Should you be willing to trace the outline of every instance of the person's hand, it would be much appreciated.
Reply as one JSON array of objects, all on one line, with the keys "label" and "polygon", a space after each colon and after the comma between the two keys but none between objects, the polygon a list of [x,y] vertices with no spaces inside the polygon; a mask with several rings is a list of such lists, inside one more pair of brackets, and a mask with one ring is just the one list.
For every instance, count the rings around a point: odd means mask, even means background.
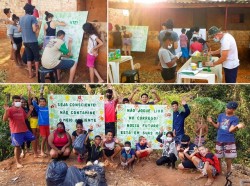
[{"label": "person's hand", "polygon": [[184,148],[184,153],[187,153],[189,151],[189,147],[185,149]]},{"label": "person's hand", "polygon": [[163,146],[162,142],[160,145],[161,149]]},{"label": "person's hand", "polygon": [[6,104],[4,104],[3,107],[6,112],[9,108],[10,107]]},{"label": "person's hand", "polygon": [[12,45],[12,46],[14,50],[17,50],[17,46],[14,42]]},{"label": "person's hand", "polygon": [[186,105],[187,104],[186,100],[183,99],[181,103],[182,105]]},{"label": "person's hand", "polygon": [[137,88],[134,90],[134,94],[135,93],[139,92],[139,88]]},{"label": "person's hand", "polygon": [[182,56],[182,52],[178,52],[176,55],[177,59],[178,59]]},{"label": "person's hand", "polygon": [[205,66],[212,67],[214,66],[214,63],[212,62],[205,62]]},{"label": "person's hand", "polygon": [[61,152],[62,153],[65,151],[66,147],[62,147]]},{"label": "person's hand", "polygon": [[30,93],[31,90],[31,86],[29,85],[27,85],[27,88]]},{"label": "person's hand", "polygon": [[102,137],[102,142],[105,143],[106,141],[106,136],[104,134]]},{"label": "person's hand", "polygon": [[180,151],[180,145],[178,145],[176,149],[178,150],[176,151]]},{"label": "person's hand", "polygon": [[151,92],[151,93],[156,94],[156,90],[152,89]]},{"label": "person's hand", "polygon": [[163,133],[164,129],[164,127],[161,127],[160,129],[160,133]]},{"label": "person's hand", "polygon": [[93,131],[93,125],[90,125],[89,130]]},{"label": "person's hand", "polygon": [[240,123],[237,125],[238,129],[244,128],[245,126],[245,124],[244,123]]},{"label": "person's hand", "polygon": [[58,149],[58,151],[57,149],[58,154],[62,154],[62,151]]},{"label": "person's hand", "polygon": [[116,138],[114,139],[115,143],[119,143],[120,142],[118,138]]},{"label": "person's hand", "polygon": [[211,123],[213,122],[212,118],[213,117],[209,116],[208,115],[207,120],[210,124]]},{"label": "person's hand", "polygon": [[32,110],[34,109],[34,106],[33,105],[29,105],[29,109]]}]

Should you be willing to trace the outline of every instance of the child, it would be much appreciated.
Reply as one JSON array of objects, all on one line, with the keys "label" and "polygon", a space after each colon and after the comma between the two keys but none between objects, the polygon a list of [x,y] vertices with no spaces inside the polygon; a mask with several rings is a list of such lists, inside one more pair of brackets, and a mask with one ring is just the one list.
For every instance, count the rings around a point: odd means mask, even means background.
[{"label": "child", "polygon": [[126,141],[125,144],[125,146],[121,152],[120,156],[120,160],[121,164],[123,167],[123,168],[128,167],[129,171],[132,171],[132,167],[135,159],[135,152],[132,148],[131,150],[131,143],[128,141]]},{"label": "child", "polygon": [[[32,102],[34,107],[38,114],[38,122],[40,133],[41,138],[42,136],[41,149],[41,154],[39,154],[43,157],[46,157],[46,154],[47,152],[48,155],[49,153],[48,136],[50,135],[49,122],[49,113],[48,106],[46,106],[46,99],[44,98],[40,98],[39,101],[39,107],[34,99]],[[46,153],[45,152],[44,153],[45,146],[46,144]]]},{"label": "child", "polygon": [[132,42],[131,37],[132,39],[132,33],[126,30],[126,26],[122,26],[122,35],[121,33],[123,44],[123,48],[125,56],[131,56],[131,48]]},{"label": "child", "polygon": [[208,133],[208,126],[204,121],[204,119],[200,117],[196,124],[195,131],[196,136],[195,139],[194,144],[198,146],[206,144],[205,143],[205,137]]},{"label": "child", "polygon": [[149,147],[151,147],[151,144],[147,142],[147,140],[144,136],[140,136],[139,139],[139,143],[136,143],[136,151],[137,163],[138,163],[140,159],[146,157],[150,157],[148,156],[152,153],[153,149]]},{"label": "child", "polygon": [[183,27],[181,31],[182,33],[180,36],[180,45],[182,53],[182,60],[181,58],[182,64],[184,61],[184,64],[187,60],[189,56],[188,48],[187,46],[188,42],[188,38],[185,33],[186,33],[186,29],[184,28]]},{"label": "child", "polygon": [[10,27],[9,31],[9,35],[13,46],[14,59],[17,66],[22,66],[22,63],[20,51],[22,46],[22,34],[23,33],[19,32],[18,28],[19,22],[19,17],[17,17],[14,13],[12,16],[13,23]]},{"label": "child", "polygon": [[92,24],[90,23],[85,23],[83,26],[83,31],[89,35],[88,47],[87,62],[87,67],[89,68],[90,78],[91,83],[94,83],[94,76],[95,74],[98,79],[98,83],[103,83],[104,81],[101,77],[98,72],[94,67],[94,65],[96,58],[98,55],[98,50],[103,44],[103,42],[99,39],[98,34],[96,30]]},{"label": "child", "polygon": [[197,38],[195,36],[192,41],[194,42],[190,45],[191,54],[192,53],[194,53],[196,51],[202,52],[203,47],[201,43],[199,43]]},{"label": "child", "polygon": [[104,150],[103,153],[104,159],[108,159],[110,156],[110,158],[112,162],[114,161],[114,157],[121,151],[121,146],[122,148],[123,144],[119,142],[120,141],[116,138],[114,138],[113,132],[110,130],[108,130],[106,134],[106,136],[103,140],[103,146]]},{"label": "child", "polygon": [[166,135],[166,139],[161,139],[161,138],[163,135],[163,129],[161,129],[160,133],[157,137],[156,140],[161,143],[161,147],[163,147],[162,157],[156,161],[156,163],[158,166],[167,163],[169,166],[172,165],[172,168],[175,168],[175,163],[177,160],[177,152],[174,139],[173,137],[173,133],[171,132],[167,132]]},{"label": "child", "polygon": [[209,152],[208,148],[202,145],[203,146],[198,147],[198,152],[197,150],[191,155],[192,159],[192,161],[201,172],[202,174],[195,178],[196,180],[204,177],[207,176],[208,178],[207,183],[206,181],[205,186],[211,186],[214,181],[215,176],[220,172],[221,168],[220,169],[220,164],[218,159],[213,153]]},{"label": "child", "polygon": [[100,135],[96,135],[93,142],[92,140],[90,143],[90,148],[88,150],[88,154],[87,165],[98,164],[102,166],[102,163],[100,162],[103,154],[103,150],[101,140],[102,140]]},{"label": "child", "polygon": [[226,175],[229,175],[231,172],[232,159],[233,159],[237,157],[237,153],[235,139],[234,132],[244,127],[244,124],[240,123],[239,124],[239,119],[235,114],[236,108],[237,110],[238,104],[235,102],[230,102],[226,104],[226,109],[225,113],[222,113],[218,116],[217,123],[214,123],[211,117],[208,117],[208,122],[210,122],[214,127],[218,129],[217,131],[216,148],[216,155],[219,159],[220,163],[222,158],[225,157],[225,159],[227,166],[227,170]]}]

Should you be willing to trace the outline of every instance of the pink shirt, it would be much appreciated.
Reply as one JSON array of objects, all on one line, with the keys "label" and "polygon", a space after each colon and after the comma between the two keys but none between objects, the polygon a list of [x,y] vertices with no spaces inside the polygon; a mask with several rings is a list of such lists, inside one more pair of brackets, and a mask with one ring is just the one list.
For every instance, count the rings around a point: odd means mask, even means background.
[{"label": "pink shirt", "polygon": [[105,100],[105,122],[116,122],[116,111],[115,113],[116,106],[118,102],[118,100],[114,101],[115,100]]},{"label": "pink shirt", "polygon": [[186,35],[185,34],[181,34],[180,37],[180,47],[184,48],[187,47],[187,43],[188,39]]},{"label": "pink shirt", "polygon": [[11,133],[19,133],[28,131],[28,129],[25,122],[26,116],[26,114],[23,108],[19,107],[19,109],[13,106],[9,108],[7,112],[8,112],[9,120],[9,125]]}]

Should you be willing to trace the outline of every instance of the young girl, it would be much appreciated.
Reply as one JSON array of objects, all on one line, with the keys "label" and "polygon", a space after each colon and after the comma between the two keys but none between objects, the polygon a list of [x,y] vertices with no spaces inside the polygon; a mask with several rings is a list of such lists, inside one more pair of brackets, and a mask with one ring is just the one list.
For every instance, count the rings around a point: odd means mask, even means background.
[{"label": "young girl", "polygon": [[21,56],[20,52],[22,45],[22,36],[21,32],[18,31],[19,19],[14,13],[12,17],[13,23],[9,29],[9,36],[11,40],[13,49],[13,55],[15,62],[17,66],[21,66],[22,64]]},{"label": "young girl", "polygon": [[101,77],[98,72],[94,67],[94,65],[96,58],[98,55],[98,50],[103,44],[103,42],[99,39],[98,34],[96,30],[92,24],[90,23],[85,23],[83,26],[83,31],[89,35],[88,47],[87,62],[87,66],[89,69],[90,75],[90,79],[91,83],[94,83],[94,76],[95,74],[98,79],[98,83],[103,83],[104,81]]}]

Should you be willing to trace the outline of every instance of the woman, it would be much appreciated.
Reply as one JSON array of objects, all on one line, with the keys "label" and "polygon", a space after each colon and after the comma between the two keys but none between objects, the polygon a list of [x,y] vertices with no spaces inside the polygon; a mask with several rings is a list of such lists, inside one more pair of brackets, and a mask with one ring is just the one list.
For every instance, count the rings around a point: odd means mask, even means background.
[{"label": "woman", "polygon": [[122,26],[122,32],[121,36],[122,34],[123,48],[125,56],[127,55],[131,56],[131,47],[132,43],[131,41],[132,33],[128,31],[127,31],[125,26]]},{"label": "woman", "polygon": [[158,54],[162,68],[161,74],[163,79],[164,79],[165,83],[173,83],[175,82],[175,78],[177,62],[178,57],[172,54],[168,49],[172,47],[173,40],[171,36],[171,33],[167,32],[164,37],[163,40],[163,42],[161,47],[159,50]]},{"label": "woman", "polygon": [[48,138],[48,140],[49,146],[51,147],[50,154],[51,158],[54,159],[58,158],[67,159],[70,155],[71,151],[70,147],[71,143],[71,138],[69,133],[65,131],[65,126],[63,122],[59,122],[57,125],[57,129],[52,133],[51,132]]},{"label": "woman", "polygon": [[177,160],[177,152],[174,139],[173,134],[172,132],[167,132],[166,135],[166,139],[161,139],[161,138],[163,134],[163,129],[161,129],[160,133],[157,137],[156,140],[161,143],[161,147],[163,147],[162,157],[156,161],[156,163],[158,166],[166,163],[169,165],[167,166],[172,166],[172,168],[175,168],[175,163]]},{"label": "woman", "polygon": [[[9,37],[9,30],[11,26],[13,23],[11,15],[12,13],[10,9],[11,8],[5,8],[3,11],[6,16],[6,17],[7,18],[3,19],[5,26],[6,24],[7,32],[7,37]],[[14,54],[14,50],[12,46],[11,48],[11,54],[10,59],[12,60],[14,59],[13,52]],[[12,43],[10,44],[12,45]]]},{"label": "woman", "polygon": [[115,31],[111,34],[113,34],[113,45],[115,49],[120,49],[121,51],[122,45],[122,38],[120,30],[120,26],[116,24],[115,27]]},{"label": "woman", "polygon": [[66,26],[66,23],[65,22],[53,21],[53,16],[54,18],[53,14],[50,13],[46,11],[45,12],[46,18],[45,16],[46,24],[44,26],[44,36],[56,36],[56,27],[59,26]]},{"label": "woman", "polygon": [[22,61],[20,52],[22,45],[22,34],[18,29],[19,21],[19,17],[17,17],[14,13],[12,16],[13,24],[10,26],[9,31],[9,36],[11,40],[13,50],[13,54],[14,60],[15,62],[18,67],[22,66]]}]

